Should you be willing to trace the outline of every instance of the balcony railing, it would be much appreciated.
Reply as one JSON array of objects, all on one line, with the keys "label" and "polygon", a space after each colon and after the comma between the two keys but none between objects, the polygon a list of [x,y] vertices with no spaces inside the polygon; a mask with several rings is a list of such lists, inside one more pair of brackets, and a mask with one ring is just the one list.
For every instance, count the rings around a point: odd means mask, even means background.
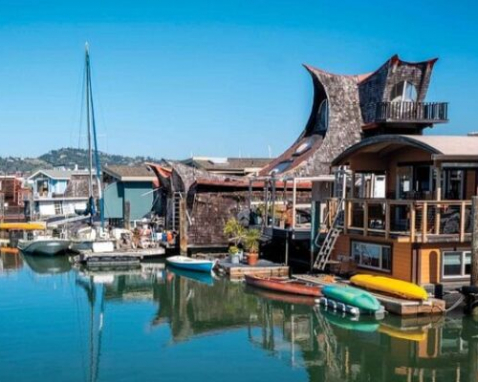
[{"label": "balcony railing", "polygon": [[[345,233],[356,233],[366,236],[375,236],[387,238],[397,238],[404,242],[463,242],[471,240],[471,201],[453,200],[432,201],[428,200],[400,200],[378,199],[346,199],[345,204],[344,215],[339,223]],[[333,198],[329,202],[330,210],[334,209],[336,202]]]},{"label": "balcony railing", "polygon": [[375,104],[375,122],[404,122],[427,123],[436,123],[448,121],[448,103],[440,102],[380,102]]}]

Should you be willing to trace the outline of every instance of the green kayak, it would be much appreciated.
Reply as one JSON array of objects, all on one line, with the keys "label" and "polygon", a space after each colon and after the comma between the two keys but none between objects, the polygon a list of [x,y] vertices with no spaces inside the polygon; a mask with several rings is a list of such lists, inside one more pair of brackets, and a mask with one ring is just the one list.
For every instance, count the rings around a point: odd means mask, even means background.
[{"label": "green kayak", "polygon": [[338,285],[327,285],[322,288],[322,292],[324,296],[333,300],[352,306],[356,307],[362,310],[373,312],[379,311],[381,308],[379,301],[373,296],[369,293],[363,290],[356,288],[348,286]]}]

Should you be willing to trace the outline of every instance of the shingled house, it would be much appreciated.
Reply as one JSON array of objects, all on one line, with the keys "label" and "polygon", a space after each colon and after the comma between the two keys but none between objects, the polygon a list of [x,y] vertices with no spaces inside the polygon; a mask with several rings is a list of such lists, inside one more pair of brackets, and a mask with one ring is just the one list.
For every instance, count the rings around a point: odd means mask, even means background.
[{"label": "shingled house", "polygon": [[[300,237],[298,253],[310,253],[310,249],[317,249],[313,241],[320,222],[325,218],[325,207],[328,199],[334,191],[338,197],[342,190],[341,180],[331,177],[333,160],[348,148],[365,138],[387,134],[398,134],[421,135],[424,129],[434,124],[447,122],[448,103],[425,102],[432,72],[436,59],[415,63],[407,62],[394,55],[374,72],[356,75],[337,75],[308,65],[304,65],[312,78],[314,89],[314,98],[310,116],[304,129],[296,141],[282,154],[260,171],[259,175],[266,178],[287,179],[313,178],[311,223],[299,227],[294,221],[290,228],[285,230],[273,224],[269,228],[269,235],[273,240],[277,237]],[[295,201],[292,201],[294,212],[296,209]],[[278,199],[272,194],[271,199]],[[278,252],[275,247],[271,252]]]}]

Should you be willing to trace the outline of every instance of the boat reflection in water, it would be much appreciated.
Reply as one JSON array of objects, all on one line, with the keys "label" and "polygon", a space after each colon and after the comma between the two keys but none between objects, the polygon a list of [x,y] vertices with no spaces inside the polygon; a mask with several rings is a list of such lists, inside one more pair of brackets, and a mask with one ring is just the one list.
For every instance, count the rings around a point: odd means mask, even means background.
[{"label": "boat reflection in water", "polygon": [[[81,348],[88,353],[76,357],[88,360],[88,380],[115,381],[130,373],[137,373],[138,380],[181,380],[190,379],[214,381],[266,378],[301,381],[426,381],[459,381],[476,380],[478,359],[478,324],[470,318],[423,317],[406,319],[389,316],[380,321],[367,318],[357,320],[325,311],[313,305],[309,300],[247,288],[241,283],[199,278],[189,274],[164,269],[164,264],[143,265],[133,269],[91,269],[69,270],[66,264],[37,263],[26,259],[27,266],[35,273],[50,274],[52,278],[60,277],[59,272],[68,272],[72,283],[68,288],[76,288],[70,310],[80,309],[74,314],[82,317],[78,327],[87,327],[88,336],[83,335],[78,339],[89,345]],[[17,349],[15,354],[28,354],[29,349]],[[86,305],[78,308],[79,300],[84,301]],[[66,349],[58,349],[60,358]],[[74,351],[65,352],[71,357]],[[35,357],[43,357],[40,351]]]}]

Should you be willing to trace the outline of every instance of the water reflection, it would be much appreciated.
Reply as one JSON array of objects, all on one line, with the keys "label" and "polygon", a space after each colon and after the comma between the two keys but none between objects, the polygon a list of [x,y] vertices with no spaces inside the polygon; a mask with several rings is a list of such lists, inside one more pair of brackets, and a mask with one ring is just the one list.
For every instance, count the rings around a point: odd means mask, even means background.
[{"label": "water reflection", "polygon": [[7,274],[13,272],[22,268],[23,266],[23,261],[21,256],[16,248],[0,247],[0,278],[2,274]]},{"label": "water reflection", "polygon": [[[380,321],[365,318],[356,320],[315,307],[310,299],[277,294],[248,288],[243,285],[165,268],[163,263],[144,264],[135,268],[113,269],[71,269],[61,258],[49,259],[24,259],[31,272],[58,277],[58,273],[69,272],[74,287],[83,294],[88,308],[85,315],[88,328],[87,345],[88,372],[84,380],[116,380],[109,374],[112,358],[131,357],[131,340],[121,347],[112,339],[126,336],[125,327],[113,326],[115,315],[127,314],[128,320],[139,320],[145,323],[147,330],[130,338],[148,349],[148,353],[141,353],[143,359],[151,359],[151,365],[143,368],[144,377],[153,372],[156,360],[176,352],[172,348],[184,349],[184,344],[194,343],[217,358],[215,367],[218,376],[208,375],[208,380],[223,380],[222,376],[236,373],[220,360],[228,353],[236,352],[237,362],[246,356],[251,357],[255,349],[268,356],[260,359],[260,366],[255,372],[265,378],[281,365],[291,370],[305,371],[303,378],[296,376],[294,380],[327,381],[468,381],[477,380],[478,350],[478,324],[470,318],[423,317],[404,319],[392,316]],[[246,340],[249,349],[240,348],[230,339],[214,348],[210,348],[210,338],[228,338],[228,333],[236,333],[235,341]],[[156,341],[165,328],[169,332],[165,347],[150,347],[151,341]],[[200,367],[191,359],[199,355],[188,353],[182,357],[190,363],[189,369]],[[105,330],[109,339],[106,346],[104,339]],[[168,361],[180,366],[179,359]],[[109,367],[102,367],[105,356]],[[142,306],[147,307],[149,314],[142,310]],[[239,380],[235,374],[229,380]],[[163,370],[169,365],[162,365]]]}]

